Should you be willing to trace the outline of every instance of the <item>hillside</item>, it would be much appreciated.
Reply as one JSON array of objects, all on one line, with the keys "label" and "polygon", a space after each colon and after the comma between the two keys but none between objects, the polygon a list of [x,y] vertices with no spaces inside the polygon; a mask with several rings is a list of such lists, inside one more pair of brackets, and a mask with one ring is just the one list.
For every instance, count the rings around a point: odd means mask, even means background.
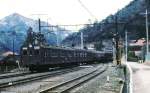
[{"label": "hillside", "polygon": [[80,30],[79,32],[68,37],[64,40],[63,39],[63,44],[72,44],[72,43],[76,45],[76,44],[80,44],[80,32],[83,32],[83,34],[89,37],[84,37],[84,42],[87,43],[98,42],[104,39],[112,39],[114,34],[116,33],[116,16],[117,18],[117,22],[118,32],[120,36],[123,40],[124,38],[125,31],[126,31],[130,32],[130,36],[129,34],[130,39],[136,39],[145,37],[145,19],[144,15],[141,15],[141,13],[144,13],[146,9],[146,6],[149,11],[150,11],[150,1],[148,0],[135,0],[130,3],[130,4],[126,6],[122,9],[117,12],[116,14],[112,15],[110,15],[105,19],[99,22],[95,22],[93,26],[87,26],[81,29]]}]

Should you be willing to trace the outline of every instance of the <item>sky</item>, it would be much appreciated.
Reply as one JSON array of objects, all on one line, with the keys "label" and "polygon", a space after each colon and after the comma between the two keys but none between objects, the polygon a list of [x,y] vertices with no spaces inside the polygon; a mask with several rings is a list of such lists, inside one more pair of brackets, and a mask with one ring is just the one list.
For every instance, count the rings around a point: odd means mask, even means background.
[{"label": "sky", "polygon": [[[42,20],[46,21],[47,19],[49,23],[54,24],[64,25],[69,24],[83,24],[96,21],[95,20],[95,18],[88,13],[82,6],[79,2],[79,0],[0,0],[0,19],[13,13],[18,13],[26,17],[37,19],[39,16]],[[129,4],[132,0],[80,0],[96,18],[99,21],[106,18],[108,15],[113,14],[120,9],[124,7]],[[41,15],[36,15],[38,14],[43,14]]]}]

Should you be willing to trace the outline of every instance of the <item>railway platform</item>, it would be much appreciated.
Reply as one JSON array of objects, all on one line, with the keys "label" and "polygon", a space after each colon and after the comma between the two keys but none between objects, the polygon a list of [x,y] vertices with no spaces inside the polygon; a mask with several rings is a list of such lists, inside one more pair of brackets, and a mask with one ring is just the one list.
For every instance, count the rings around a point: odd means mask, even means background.
[{"label": "railway platform", "polygon": [[149,89],[150,83],[150,65],[143,63],[132,62],[128,62],[128,63],[132,70],[132,74],[133,86],[133,93],[150,93],[150,87]]}]

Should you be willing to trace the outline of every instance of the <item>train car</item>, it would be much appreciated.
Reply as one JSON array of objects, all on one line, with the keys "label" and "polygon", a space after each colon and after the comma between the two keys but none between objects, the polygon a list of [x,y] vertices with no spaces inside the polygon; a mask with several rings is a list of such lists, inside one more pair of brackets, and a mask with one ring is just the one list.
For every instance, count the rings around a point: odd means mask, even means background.
[{"label": "train car", "polygon": [[73,49],[54,47],[49,47],[37,46],[33,46],[33,48],[27,47],[22,47],[21,54],[22,56],[21,57],[23,65],[29,67],[30,70],[46,70],[50,67],[62,66],[77,65],[83,63],[92,62],[94,59],[93,54],[90,52],[85,50]]},{"label": "train car", "polygon": [[44,36],[40,33],[33,33],[31,30],[30,32],[31,28],[28,32],[28,34],[27,38],[25,42],[21,48],[20,52],[21,58],[21,63],[25,66],[30,67],[28,68],[32,71],[37,70],[43,71],[41,70],[48,70],[49,67],[66,66],[78,65],[84,63],[93,63],[93,61],[100,60],[105,57],[106,57],[105,53],[80,49],[69,48],[57,47],[48,46],[45,42]]}]

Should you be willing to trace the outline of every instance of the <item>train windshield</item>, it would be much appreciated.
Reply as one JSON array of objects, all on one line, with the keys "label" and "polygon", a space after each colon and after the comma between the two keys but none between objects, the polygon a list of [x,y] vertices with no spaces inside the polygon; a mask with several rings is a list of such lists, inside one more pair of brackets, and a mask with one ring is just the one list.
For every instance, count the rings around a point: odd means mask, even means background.
[{"label": "train windshield", "polygon": [[39,55],[39,50],[37,48],[34,52],[35,55]]},{"label": "train windshield", "polygon": [[27,50],[23,50],[23,55],[27,55]]},{"label": "train windshield", "polygon": [[22,53],[23,55],[27,55],[27,47],[23,47],[22,50],[23,50]]}]

